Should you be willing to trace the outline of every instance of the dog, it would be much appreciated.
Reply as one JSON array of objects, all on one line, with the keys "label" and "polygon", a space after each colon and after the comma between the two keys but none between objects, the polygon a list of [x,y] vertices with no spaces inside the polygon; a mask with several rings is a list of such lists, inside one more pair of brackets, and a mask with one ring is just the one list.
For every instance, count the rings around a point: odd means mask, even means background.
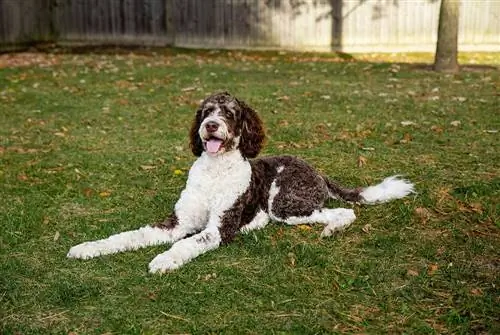
[{"label": "dog", "polygon": [[356,218],[353,209],[341,208],[330,209],[323,205],[329,197],[364,204],[374,204],[402,198],[414,192],[413,184],[394,175],[374,186],[353,188],[347,188],[320,174],[304,161],[292,156],[276,156],[256,158],[262,148],[265,138],[263,124],[257,113],[244,102],[225,91],[208,96],[197,109],[190,131],[190,148],[197,158],[190,169],[186,185],[172,213],[165,221],[138,229],[113,235],[105,239],[82,243],[71,248],[67,254],[69,258],[86,259],[154,245],[171,243],[170,249],[156,256],[149,264],[149,272],[162,273],[178,268],[200,255],[232,241],[239,232],[244,233],[263,228],[272,220],[292,225],[319,223],[325,226],[320,236],[329,236],[348,227]]}]

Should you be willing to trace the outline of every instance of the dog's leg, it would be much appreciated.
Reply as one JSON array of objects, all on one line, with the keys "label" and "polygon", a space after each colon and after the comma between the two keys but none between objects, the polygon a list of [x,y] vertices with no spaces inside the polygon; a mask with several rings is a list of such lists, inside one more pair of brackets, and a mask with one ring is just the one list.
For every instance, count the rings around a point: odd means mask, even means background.
[{"label": "dog's leg", "polygon": [[128,231],[113,235],[105,239],[87,242],[82,243],[71,248],[66,257],[73,258],[88,259],[104,255],[117,253],[130,250],[134,250],[145,247],[167,243],[172,243],[193,232],[192,226],[188,225],[181,225],[176,215],[172,214],[168,219],[161,223],[154,226],[146,226],[136,230]]},{"label": "dog's leg", "polygon": [[167,271],[177,269],[194,258],[206,252],[217,248],[221,242],[221,236],[218,228],[212,226],[199,233],[188,238],[183,239],[177,242],[167,251],[156,256],[149,264],[149,269],[150,273],[163,273]]},{"label": "dog's leg", "polygon": [[269,220],[269,215],[265,212],[263,210],[259,210],[259,211],[249,224],[247,224],[240,229],[240,232],[245,233],[245,234],[253,230],[265,228],[264,227],[268,224]]},{"label": "dog's leg", "polygon": [[280,218],[279,220],[291,225],[314,223],[320,223],[326,226],[321,234],[321,237],[325,237],[330,236],[337,232],[344,230],[356,219],[354,212],[352,209],[339,208],[333,209],[324,208],[320,210],[314,210],[310,215],[302,216],[293,216],[286,218]]}]

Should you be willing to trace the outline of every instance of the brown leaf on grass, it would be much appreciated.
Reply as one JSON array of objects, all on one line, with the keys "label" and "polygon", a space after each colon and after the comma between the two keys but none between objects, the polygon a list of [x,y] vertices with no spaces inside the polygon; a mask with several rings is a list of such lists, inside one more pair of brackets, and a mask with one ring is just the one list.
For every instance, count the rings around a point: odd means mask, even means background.
[{"label": "brown leaf on grass", "polygon": [[295,267],[296,262],[296,258],[294,253],[290,252],[289,252],[287,256],[288,256],[288,259],[291,267]]},{"label": "brown leaf on grass", "polygon": [[443,128],[439,126],[435,125],[432,125],[430,129],[436,133],[440,134],[441,133],[443,132]]},{"label": "brown leaf on grass", "polygon": [[362,167],[366,165],[368,161],[369,160],[365,157],[360,155],[358,158],[357,165],[358,163],[358,167]]},{"label": "brown leaf on grass", "polygon": [[59,239],[60,235],[60,234],[57,230],[54,235],[53,240],[55,242]]},{"label": "brown leaf on grass", "polygon": [[469,206],[473,212],[475,212],[481,214],[483,213],[483,207],[481,203],[479,203],[475,202],[477,203],[470,203]]},{"label": "brown leaf on grass", "polygon": [[95,191],[90,188],[85,188],[83,189],[83,193],[87,198],[91,197],[94,192]]},{"label": "brown leaf on grass", "polygon": [[483,291],[479,288],[474,288],[470,290],[470,293],[474,296],[481,296],[483,295]]},{"label": "brown leaf on grass", "polygon": [[415,209],[415,213],[420,219],[422,223],[426,223],[430,218],[431,217],[431,213],[427,208],[419,207]]},{"label": "brown leaf on grass", "polygon": [[109,191],[103,191],[99,193],[99,196],[104,198],[105,197],[109,197],[111,194],[111,192]]},{"label": "brown leaf on grass", "polygon": [[150,165],[140,165],[140,168],[143,170],[151,170],[156,168],[156,166]]},{"label": "brown leaf on grass", "polygon": [[276,98],[278,101],[286,101],[290,100],[289,96],[285,96],[287,95]]},{"label": "brown leaf on grass", "polygon": [[372,228],[371,224],[366,224],[362,227],[362,231],[366,233],[370,233],[371,228]]},{"label": "brown leaf on grass", "polygon": [[401,143],[403,144],[408,143],[412,141],[412,137],[411,134],[407,133],[406,132],[403,136],[404,137],[400,140],[400,144]]},{"label": "brown leaf on grass", "polygon": [[427,273],[430,275],[434,275],[435,273],[438,269],[439,268],[437,264],[431,264],[428,266]]},{"label": "brown leaf on grass", "polygon": [[44,215],[42,223],[46,225],[47,224],[49,223],[49,217],[45,216]]},{"label": "brown leaf on grass", "polygon": [[21,181],[27,181],[29,178],[24,174],[19,174],[17,177],[18,180]]},{"label": "brown leaf on grass", "polygon": [[413,277],[415,277],[419,275],[419,272],[415,270],[411,269],[410,268],[407,272],[407,275]]}]

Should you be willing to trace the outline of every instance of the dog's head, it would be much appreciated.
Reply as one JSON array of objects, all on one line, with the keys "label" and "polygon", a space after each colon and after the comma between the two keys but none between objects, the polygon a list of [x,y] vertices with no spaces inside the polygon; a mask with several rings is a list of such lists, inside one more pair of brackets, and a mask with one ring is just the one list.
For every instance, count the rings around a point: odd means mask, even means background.
[{"label": "dog's head", "polygon": [[199,156],[205,151],[212,156],[220,155],[233,150],[239,150],[244,158],[253,158],[257,156],[261,149],[265,138],[262,122],[256,112],[248,106],[242,101],[235,98],[227,92],[222,92],[211,95],[202,102],[196,113],[190,132],[190,146],[194,155]]}]

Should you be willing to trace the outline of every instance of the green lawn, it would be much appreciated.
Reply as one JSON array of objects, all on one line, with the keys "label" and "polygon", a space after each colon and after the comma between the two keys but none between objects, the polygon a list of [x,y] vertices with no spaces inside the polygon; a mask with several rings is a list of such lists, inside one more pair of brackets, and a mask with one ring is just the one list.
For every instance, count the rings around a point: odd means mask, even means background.
[{"label": "green lawn", "polygon": [[[339,58],[332,54],[248,53],[170,50],[153,53],[0,55],[0,288],[0,333],[7,334],[251,333],[256,334],[279,333],[315,334],[320,333],[491,334],[500,332],[499,178],[500,73],[490,67],[469,67],[457,75],[436,74],[413,64],[385,62],[379,57]],[[257,109],[266,124],[268,139],[263,155],[285,153],[303,157],[327,175],[349,186],[368,185],[398,172],[416,183],[417,196],[379,206],[360,206],[331,201],[330,206],[354,207],[359,219],[343,235],[320,240],[321,226],[285,226],[277,224],[238,238],[231,244],[204,255],[176,271],[161,276],[148,274],[147,265],[166,245],[85,261],[66,259],[67,250],[73,245],[161,220],[170,212],[186,180],[187,171],[194,160],[188,147],[187,134],[197,103],[208,94],[225,88]],[[464,55],[461,62],[500,64],[500,54]]]}]

